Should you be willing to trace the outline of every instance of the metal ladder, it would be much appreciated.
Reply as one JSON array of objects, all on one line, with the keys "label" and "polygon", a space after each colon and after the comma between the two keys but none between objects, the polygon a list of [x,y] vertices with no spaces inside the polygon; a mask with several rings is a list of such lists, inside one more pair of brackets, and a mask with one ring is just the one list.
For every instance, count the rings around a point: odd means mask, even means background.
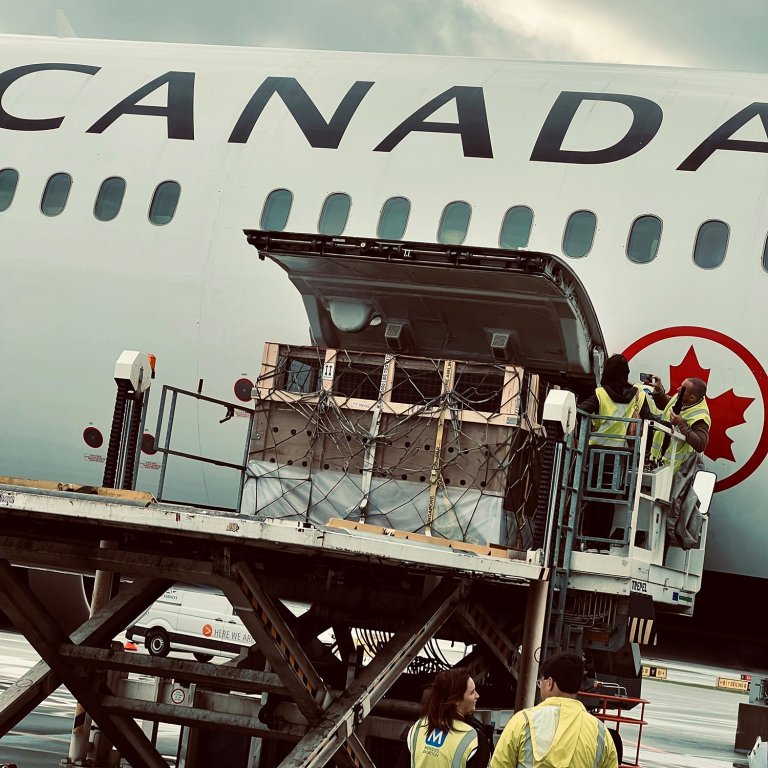
[{"label": "metal ladder", "polygon": [[[592,435],[590,415],[579,412],[577,429],[556,443],[550,490],[548,524],[548,532],[545,542],[551,565],[551,575],[544,628],[545,650],[544,658],[556,652],[567,651],[580,654],[582,649],[583,627],[565,623],[565,617],[572,552],[583,537],[578,531],[584,501],[605,501],[605,493],[613,493],[620,497],[610,502],[625,507],[623,536],[617,539],[594,537],[588,538],[597,542],[626,545],[629,541],[629,528],[634,500],[634,491],[642,470],[639,437],[628,435],[626,439],[627,449],[615,450],[601,446],[590,446],[590,439]],[[605,473],[606,464],[610,458],[614,471]],[[610,483],[602,482],[607,477]]]}]

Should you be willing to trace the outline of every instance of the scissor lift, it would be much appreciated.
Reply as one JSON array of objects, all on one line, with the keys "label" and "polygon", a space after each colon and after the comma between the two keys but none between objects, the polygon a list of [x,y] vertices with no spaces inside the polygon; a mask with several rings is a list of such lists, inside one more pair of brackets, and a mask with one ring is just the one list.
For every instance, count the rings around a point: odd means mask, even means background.
[{"label": "scissor lift", "polygon": [[[0,484],[0,605],[41,655],[42,662],[0,696],[0,734],[5,733],[63,682],[99,725],[101,738],[96,757],[106,765],[109,742],[134,766],[165,766],[151,739],[135,720],[177,723],[184,727],[180,756],[185,768],[202,766],[220,730],[243,739],[242,766],[253,764],[254,742],[259,745],[259,768],[392,764],[391,746],[416,717],[421,688],[432,675],[403,674],[431,639],[474,646],[464,661],[483,688],[483,706],[511,709],[511,688],[517,688],[516,708],[533,703],[538,654],[544,636],[550,648],[583,650],[613,658],[646,634],[647,622],[632,613],[633,597],[687,612],[698,587],[703,550],[664,554],[662,522],[671,487],[668,475],[640,471],[648,433],[643,427],[630,452],[612,458],[616,473],[604,471],[610,453],[590,447],[587,422],[556,441],[553,482],[541,481],[543,503],[532,541],[522,549],[452,546],[423,536],[401,537],[361,524],[277,519],[234,511],[202,509],[115,490],[109,498],[89,496],[62,485],[36,489],[9,479]],[[304,295],[317,341],[332,349],[357,348],[368,354],[408,355],[416,359],[457,359],[510,371],[521,348],[551,388],[593,381],[602,356],[600,331],[582,287],[564,264],[550,255],[309,235],[251,232],[248,240],[285,269]],[[167,659],[146,659],[107,647],[112,638],[132,622],[174,581],[222,589],[256,641],[248,651],[226,665]],[[27,585],[15,577],[12,565],[76,573],[112,572],[128,582],[94,617],[68,635]],[[609,500],[616,536],[600,542],[608,552],[588,552],[580,527],[583,503],[600,494],[623,495]],[[429,480],[430,510],[446,486],[438,475],[453,395],[447,360],[443,372]],[[370,438],[361,468],[366,501],[375,488],[376,449],[383,416],[377,397],[371,399]],[[374,632],[379,641],[371,662],[362,665],[356,646],[356,631]],[[249,436],[264,460],[292,457],[265,446],[262,432]],[[166,457],[201,459],[170,447],[170,426],[160,448]],[[298,619],[284,607],[283,600],[308,602],[310,609]],[[520,334],[534,319],[535,330],[553,338],[545,345]],[[552,567],[550,633],[544,633],[546,595]],[[147,685],[120,679],[126,671],[155,678]],[[169,388],[172,412],[178,394],[211,400],[199,394]],[[330,650],[319,638],[331,629],[337,646]],[[215,401],[219,405],[254,416],[254,409]],[[518,415],[496,413],[507,424],[520,424]],[[248,466],[213,460],[247,475]],[[520,395],[506,373],[503,390]]]},{"label": "scissor lift", "polygon": [[[264,744],[260,766],[375,765],[364,744],[378,734],[397,740],[407,720],[415,719],[412,690],[399,694],[392,689],[415,656],[433,638],[477,644],[473,669],[481,680],[490,666],[508,689],[519,675],[520,655],[508,638],[510,616],[487,608],[493,602],[525,605],[528,583],[545,579],[548,571],[541,564],[333,528],[259,520],[130,497],[104,500],[66,491],[45,491],[6,484],[0,488],[0,572],[0,606],[40,654],[42,661],[0,696],[0,733],[6,733],[60,684],[66,685],[129,765],[158,767],[167,765],[135,719],[177,723],[195,731],[198,745],[215,737],[200,731],[227,730]],[[216,587],[225,593],[257,642],[248,653],[225,665],[141,656],[109,648],[109,643],[175,581]],[[68,636],[41,602],[14,572],[13,565],[76,572],[120,572],[124,586],[104,609]],[[361,667],[355,658],[354,628],[375,629],[386,640],[370,663]],[[117,682],[116,673],[134,673],[174,682],[150,686],[156,701],[148,701],[136,683]],[[282,607],[281,599],[309,602],[313,607],[298,620]],[[316,639],[328,628],[334,631],[339,651],[335,656]],[[99,547],[104,535],[119,543],[113,550]],[[196,766],[194,750],[186,752],[184,766]]]}]

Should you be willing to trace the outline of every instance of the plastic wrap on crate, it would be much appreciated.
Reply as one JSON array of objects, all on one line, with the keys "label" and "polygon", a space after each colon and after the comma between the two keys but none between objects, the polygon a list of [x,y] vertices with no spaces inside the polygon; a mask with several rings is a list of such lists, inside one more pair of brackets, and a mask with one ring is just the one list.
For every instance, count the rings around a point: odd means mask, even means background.
[{"label": "plastic wrap on crate", "polygon": [[[360,505],[363,498],[362,475],[331,471],[314,471],[294,466],[278,466],[273,463],[250,460],[241,505],[241,513],[265,518],[302,520],[324,525],[331,517],[360,520]],[[446,488],[437,491],[432,533],[448,539],[483,545],[491,544],[514,545],[517,531],[514,517],[504,510],[501,496],[470,488]],[[424,533],[431,489],[428,484],[397,479],[373,477],[364,522],[415,533]]]}]

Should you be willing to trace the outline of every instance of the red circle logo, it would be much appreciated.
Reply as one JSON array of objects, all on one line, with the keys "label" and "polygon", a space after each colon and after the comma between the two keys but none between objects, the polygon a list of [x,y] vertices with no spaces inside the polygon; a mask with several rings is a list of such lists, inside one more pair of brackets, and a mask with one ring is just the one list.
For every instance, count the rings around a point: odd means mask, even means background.
[{"label": "red circle logo", "polygon": [[[718,480],[715,490],[720,491],[729,489],[746,479],[759,467],[768,454],[768,415],[765,410],[768,399],[768,375],[756,357],[744,346],[725,334],[708,328],[693,326],[676,326],[655,331],[640,338],[625,350],[624,355],[628,361],[653,345],[667,340],[685,337],[702,339],[720,346],[737,357],[753,376],[762,401],[762,429],[751,455],[731,474]],[[710,442],[704,455],[714,460],[737,461],[731,449],[733,441],[726,433],[731,428],[746,423],[745,411],[756,398],[737,395],[732,389],[717,395],[708,385],[707,400],[712,417],[712,427],[710,431]],[[676,366],[670,366],[670,391],[674,391],[686,377],[699,377],[708,382],[710,370],[699,363],[695,348],[692,344],[681,363]]]},{"label": "red circle logo", "polygon": [[213,634],[213,629],[212,625],[209,624],[205,624],[202,629],[202,632],[205,637],[211,637]]}]

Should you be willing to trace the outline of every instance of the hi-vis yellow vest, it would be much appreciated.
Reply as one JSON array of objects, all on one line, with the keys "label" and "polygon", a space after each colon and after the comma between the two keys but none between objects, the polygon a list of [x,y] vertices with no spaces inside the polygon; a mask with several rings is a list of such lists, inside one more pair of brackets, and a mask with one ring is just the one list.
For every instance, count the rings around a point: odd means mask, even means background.
[{"label": "hi-vis yellow vest", "polygon": [[426,720],[422,719],[413,725],[408,736],[409,748],[411,756],[410,768],[466,768],[467,762],[478,747],[477,731],[468,724],[459,720],[453,720],[453,729],[449,731],[438,729],[429,731]]},{"label": "hi-vis yellow vest", "polygon": [[[608,420],[599,418],[592,418],[592,425],[593,433],[590,438],[590,445],[601,445],[609,447],[624,447],[626,443],[626,438],[629,422]],[[636,393],[629,403],[615,403],[604,388],[600,387],[595,390],[599,405],[599,416],[606,416],[620,418],[631,418],[635,412],[639,412],[646,398],[646,394],[644,390],[636,387]]]},{"label": "hi-vis yellow vest", "polygon": [[[704,397],[700,402],[682,410],[680,415],[687,424],[691,425],[697,421],[702,420],[706,422],[707,426],[711,428],[711,418],[706,400]],[[665,456],[671,456],[674,441],[676,445],[676,450],[673,471],[677,471],[680,466],[694,451],[693,447],[686,442],[670,438],[669,444]],[[658,432],[654,435],[650,457],[656,461],[661,456],[661,450],[664,440],[664,433]],[[662,420],[669,421],[672,413],[672,409],[677,400],[678,394],[668,402],[661,416]]]},{"label": "hi-vis yellow vest", "polygon": [[582,704],[575,699],[560,697],[549,697],[535,707],[517,711],[505,727],[493,754],[489,768],[617,768],[618,763],[615,745],[604,723],[588,713]]}]

